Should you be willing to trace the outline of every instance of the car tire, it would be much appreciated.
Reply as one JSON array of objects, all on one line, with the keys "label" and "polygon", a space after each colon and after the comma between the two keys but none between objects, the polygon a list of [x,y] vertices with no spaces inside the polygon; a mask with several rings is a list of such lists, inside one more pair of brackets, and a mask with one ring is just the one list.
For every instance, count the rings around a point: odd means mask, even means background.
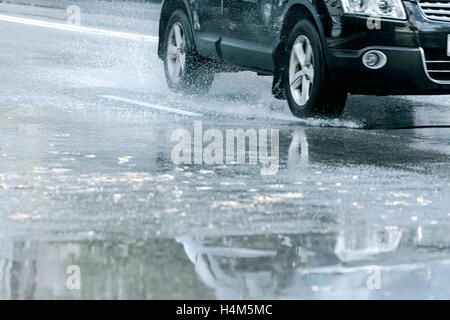
[{"label": "car tire", "polygon": [[319,116],[332,117],[339,116],[344,109],[348,94],[345,90],[339,87],[332,81],[326,66],[322,44],[316,27],[309,20],[305,19],[298,22],[292,30],[287,40],[287,48],[285,56],[283,81],[285,94],[290,108],[293,114],[297,117],[314,117]]},{"label": "car tire", "polygon": [[215,72],[204,59],[197,54],[195,48],[191,26],[188,18],[183,10],[175,10],[169,19],[164,37],[164,68],[168,86],[172,91],[190,94],[204,94],[208,92],[213,82]]}]

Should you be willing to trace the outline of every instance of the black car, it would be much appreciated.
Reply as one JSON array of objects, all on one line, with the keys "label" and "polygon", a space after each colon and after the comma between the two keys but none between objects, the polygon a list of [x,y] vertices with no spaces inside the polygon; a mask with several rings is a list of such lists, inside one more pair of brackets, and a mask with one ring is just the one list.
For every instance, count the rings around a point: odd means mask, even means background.
[{"label": "black car", "polygon": [[215,73],[244,70],[254,71],[261,75],[274,75],[272,92],[278,99],[287,99],[291,110],[295,116],[339,115],[344,108],[348,93],[378,95],[411,94],[450,94],[450,0],[230,0],[165,0],[162,7],[158,55],[164,62],[168,85],[172,90],[184,92],[206,92],[212,84]]}]

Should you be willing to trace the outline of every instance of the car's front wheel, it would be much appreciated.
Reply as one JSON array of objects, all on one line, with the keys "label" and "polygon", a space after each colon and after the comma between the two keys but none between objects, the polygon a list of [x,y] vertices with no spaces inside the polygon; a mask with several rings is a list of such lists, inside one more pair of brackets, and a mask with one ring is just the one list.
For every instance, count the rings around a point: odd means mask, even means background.
[{"label": "car's front wheel", "polygon": [[326,66],[322,47],[319,35],[315,27],[309,20],[305,19],[297,23],[294,27],[288,39],[285,58],[284,79],[284,88],[289,105],[292,112],[296,117],[321,116],[337,116],[341,114],[344,108],[347,97],[347,92],[334,84],[329,75]]},{"label": "car's front wheel", "polygon": [[171,16],[168,22],[165,34],[165,53],[164,66],[166,78],[169,88],[176,92],[204,94],[208,92],[214,79],[214,71],[196,52],[192,33],[188,17],[182,10],[177,10]]}]

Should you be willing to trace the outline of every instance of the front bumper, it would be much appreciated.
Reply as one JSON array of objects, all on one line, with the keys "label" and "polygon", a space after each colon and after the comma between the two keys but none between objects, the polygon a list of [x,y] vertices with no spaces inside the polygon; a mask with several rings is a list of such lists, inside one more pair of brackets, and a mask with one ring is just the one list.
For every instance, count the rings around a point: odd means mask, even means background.
[{"label": "front bumper", "polygon": [[[371,30],[367,29],[367,18],[341,16],[338,26],[340,30],[328,38],[327,61],[332,74],[338,84],[344,87],[353,93],[385,95],[398,94],[450,94],[450,73],[434,73],[435,65],[443,70],[450,69],[450,59],[447,55],[447,37],[450,33],[450,22],[436,21],[427,19],[422,13],[418,4],[414,2],[404,1],[408,16],[408,21],[381,20],[380,29]],[[372,70],[365,67],[362,62],[362,56],[371,49],[382,51],[388,58],[387,64],[383,68],[376,70]],[[434,61],[445,61],[436,65]]]},{"label": "front bumper", "polygon": [[[329,50],[330,56],[329,62],[332,66],[333,74],[337,83],[355,94],[373,94],[377,95],[410,94],[450,94],[450,81],[446,81],[436,80],[430,77],[426,67],[424,50],[420,48],[380,47],[369,47],[359,50],[351,50],[333,49]],[[362,64],[362,57],[364,53],[372,49],[382,51],[387,57],[387,63],[383,68],[376,70],[369,69]]]}]

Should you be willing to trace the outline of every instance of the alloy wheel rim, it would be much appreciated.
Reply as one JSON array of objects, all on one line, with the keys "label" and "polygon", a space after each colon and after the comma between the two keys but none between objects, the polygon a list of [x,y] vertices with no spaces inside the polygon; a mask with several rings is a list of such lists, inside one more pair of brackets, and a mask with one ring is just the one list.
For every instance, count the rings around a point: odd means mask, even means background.
[{"label": "alloy wheel rim", "polygon": [[299,106],[304,106],[309,101],[314,81],[314,60],[313,51],[310,40],[305,35],[300,35],[295,41],[293,45],[290,59],[289,72],[289,79],[291,94],[295,102]]},{"label": "alloy wheel rim", "polygon": [[167,49],[167,63],[168,73],[170,80],[174,83],[179,82],[183,75],[185,69],[186,61],[186,40],[185,33],[181,24],[177,22],[173,24],[171,29],[169,33]]}]

